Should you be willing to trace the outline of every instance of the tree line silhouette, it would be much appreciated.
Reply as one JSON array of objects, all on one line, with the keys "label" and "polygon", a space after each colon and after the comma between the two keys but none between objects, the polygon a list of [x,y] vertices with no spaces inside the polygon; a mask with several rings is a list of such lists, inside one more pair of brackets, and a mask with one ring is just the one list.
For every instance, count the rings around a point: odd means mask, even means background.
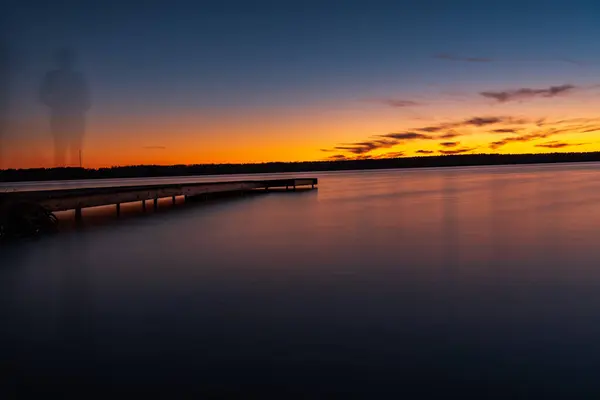
[{"label": "tree line silhouette", "polygon": [[173,165],[169,166],[151,165],[118,166],[109,168],[90,169],[80,168],[49,168],[0,170],[0,182],[88,179],[156,177],[206,175],[247,174],[359,170],[409,168],[466,166],[553,163],[590,162],[600,161],[600,152],[580,153],[507,154],[479,154],[457,155],[423,156],[383,159],[341,160],[323,161],[288,162],[277,162],[238,164],[217,164]]}]

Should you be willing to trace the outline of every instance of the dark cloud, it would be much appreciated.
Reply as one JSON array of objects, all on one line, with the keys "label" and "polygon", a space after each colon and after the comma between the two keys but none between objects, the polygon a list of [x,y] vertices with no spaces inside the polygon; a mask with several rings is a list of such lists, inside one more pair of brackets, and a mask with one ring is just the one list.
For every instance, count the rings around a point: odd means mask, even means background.
[{"label": "dark cloud", "polygon": [[431,150],[430,150],[417,150],[416,153],[419,154],[431,154],[435,152]]},{"label": "dark cloud", "polygon": [[403,152],[391,152],[379,156],[376,158],[396,158],[403,157],[405,153]]},{"label": "dark cloud", "polygon": [[380,148],[391,147],[397,144],[398,144],[397,138],[392,138],[390,139],[376,139],[371,141],[370,143],[375,143],[379,149]]},{"label": "dark cloud", "polygon": [[[531,122],[525,119],[507,116],[477,116],[454,122],[447,122],[413,129],[406,131],[378,135],[371,139],[360,142],[339,144],[332,149],[321,149],[321,151],[328,152],[345,152],[353,154],[356,156],[365,156],[369,153],[377,149],[388,148],[402,144],[407,141],[430,140],[439,140],[448,141],[465,134],[454,130],[457,128],[462,128],[473,127],[478,128],[490,125],[499,124],[526,124]],[[450,146],[442,144],[442,146]]]},{"label": "dark cloud", "polygon": [[383,137],[390,138],[398,140],[418,140],[416,139],[428,140],[433,139],[432,136],[414,132],[401,132],[399,133],[391,133],[384,135],[381,136]]},{"label": "dark cloud", "polygon": [[406,107],[417,106],[421,105],[421,103],[414,101],[410,100],[394,99],[391,98],[387,99],[382,99],[379,101],[386,105],[393,107],[399,108]]},{"label": "dark cloud", "polygon": [[539,144],[535,145],[535,147],[548,148],[561,148],[565,147],[570,146],[568,143],[560,142],[548,142],[550,143]]},{"label": "dark cloud", "polygon": [[334,147],[332,150],[320,149],[323,151],[344,151],[359,155],[364,155],[376,149],[389,148],[402,143],[408,140],[430,140],[434,138],[424,134],[413,132],[397,132],[376,136],[378,138],[360,142],[342,144]]},{"label": "dark cloud", "polygon": [[492,59],[483,57],[463,57],[445,53],[441,54],[434,55],[434,58],[453,61],[460,61],[469,62],[484,63],[493,61]]},{"label": "dark cloud", "polygon": [[166,146],[143,146],[144,149],[157,150],[165,150],[166,148]]},{"label": "dark cloud", "polygon": [[565,133],[571,133],[575,131],[577,131],[583,128],[584,127],[572,126],[571,127],[557,128],[553,128],[547,129],[545,132],[547,137],[548,136],[555,135]]},{"label": "dark cloud", "polygon": [[531,122],[530,120],[523,118],[519,118],[508,116],[487,116],[483,117],[476,117],[468,119],[463,121],[463,125],[468,126],[472,126],[481,127],[489,125],[500,124],[500,123],[507,124],[527,124]]},{"label": "dark cloud", "polygon": [[573,132],[587,133],[592,132],[600,131],[600,119],[596,118],[575,118],[563,120],[538,123],[538,126],[550,126],[549,130],[553,132],[553,134]]},{"label": "dark cloud", "polygon": [[354,154],[361,154],[366,153],[372,150],[373,149],[367,146],[365,147],[357,146],[359,145],[355,146],[338,146],[334,147],[334,150],[339,151],[346,151],[350,152]]},{"label": "dark cloud", "polygon": [[498,128],[500,129],[495,129],[490,132],[494,133],[516,133],[520,130],[519,129],[513,128]]},{"label": "dark cloud", "polygon": [[342,160],[346,159],[346,156],[342,154],[335,154],[337,155],[332,155],[328,157],[328,159],[333,160]]},{"label": "dark cloud", "polygon": [[571,143],[556,141],[552,141],[550,142],[543,143],[539,144],[536,144],[535,147],[546,148],[555,149],[574,146],[579,146],[587,144],[588,143]]},{"label": "dark cloud", "polygon": [[547,133],[534,133],[530,134],[522,135],[520,136],[508,137],[501,140],[490,143],[489,147],[492,149],[496,149],[501,147],[510,143],[521,142],[526,142],[548,137],[550,135]]},{"label": "dark cloud", "polygon": [[570,119],[566,119],[555,121],[546,122],[545,123],[546,119],[541,120],[542,124],[543,125],[556,124],[556,125],[569,123],[570,124],[577,124],[596,123],[600,122],[600,118],[572,118]]},{"label": "dark cloud", "polygon": [[540,89],[522,88],[514,90],[501,91],[497,92],[489,91],[481,92],[480,95],[484,97],[493,99],[501,103],[510,101],[530,99],[537,97],[552,97],[569,92],[576,88],[576,86],[568,84],[557,86],[552,86],[546,89]]},{"label": "dark cloud", "polygon": [[[449,129],[465,127],[480,127],[502,123],[505,124],[526,124],[531,122],[526,119],[507,116],[483,116],[481,117],[474,117],[466,119],[462,121],[445,123],[442,123],[438,125],[428,126],[414,129],[417,131],[431,133],[435,133]],[[458,132],[455,136],[459,136]]]},{"label": "dark cloud", "polygon": [[440,132],[438,131],[444,130],[448,128],[446,125],[441,125],[437,126],[429,126],[421,128],[417,128],[416,130],[424,132],[433,133]]},{"label": "dark cloud", "polygon": [[476,149],[477,148],[474,147],[470,148],[465,148],[449,150],[439,150],[439,154],[440,153],[444,155],[455,155],[464,153],[472,151]]},{"label": "dark cloud", "polygon": [[489,117],[476,117],[469,119],[465,120],[463,123],[466,125],[476,126],[479,127],[498,123],[506,121],[506,117],[491,117],[487,116]]},{"label": "dark cloud", "polygon": [[394,146],[400,142],[394,138],[392,140],[386,139],[378,139],[367,141],[352,143],[334,147],[335,151],[336,150],[348,151],[354,154],[365,154],[373,150],[381,148],[388,148]]},{"label": "dark cloud", "polygon": [[588,128],[584,130],[580,131],[583,133],[586,133],[600,131],[600,127],[591,127],[593,128]]},{"label": "dark cloud", "polygon": [[321,152],[332,152],[335,150],[329,149],[320,149]]},{"label": "dark cloud", "polygon": [[447,147],[455,147],[461,143],[459,142],[442,142],[441,141],[440,146]]},{"label": "dark cloud", "polygon": [[463,136],[459,133],[454,131],[450,131],[446,133],[439,136],[438,135],[438,139],[451,139],[461,136]]}]

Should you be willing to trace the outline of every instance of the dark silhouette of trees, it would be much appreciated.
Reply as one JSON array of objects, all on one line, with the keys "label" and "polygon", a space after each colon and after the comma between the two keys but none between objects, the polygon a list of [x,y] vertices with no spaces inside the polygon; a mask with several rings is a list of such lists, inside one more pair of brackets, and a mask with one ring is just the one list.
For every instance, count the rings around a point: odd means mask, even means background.
[{"label": "dark silhouette of trees", "polygon": [[96,169],[68,168],[0,170],[0,182],[84,179],[153,177],[236,174],[246,174],[333,171],[405,168],[440,167],[487,165],[554,163],[587,162],[600,161],[600,152],[590,152],[588,153],[559,153],[506,155],[490,154],[455,155],[412,157],[389,159],[344,160],[336,161],[278,162],[247,164],[220,164],[176,165],[168,166],[146,165],[128,166]]}]

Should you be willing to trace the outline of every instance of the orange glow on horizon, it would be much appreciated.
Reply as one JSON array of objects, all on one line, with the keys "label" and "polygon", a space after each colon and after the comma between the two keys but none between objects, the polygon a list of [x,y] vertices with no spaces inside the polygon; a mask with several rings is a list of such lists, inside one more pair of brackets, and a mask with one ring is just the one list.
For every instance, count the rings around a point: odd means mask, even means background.
[{"label": "orange glow on horizon", "polygon": [[[83,154],[83,165],[88,168],[148,164],[164,165],[185,164],[284,162],[326,160],[332,156],[369,157],[437,155],[443,152],[516,154],[531,153],[600,151],[600,142],[597,138],[600,126],[594,115],[598,101],[582,103],[576,99],[534,102],[525,107],[521,104],[484,104],[478,101],[438,105],[407,110],[360,102],[348,102],[337,105],[323,104],[318,107],[243,110],[229,113],[219,112],[162,116],[111,117],[91,113],[89,117]],[[3,168],[53,167],[53,143],[48,131],[45,115],[14,125],[10,139],[4,142]],[[450,129],[461,134],[455,138],[445,139],[437,137],[427,140],[400,140],[388,147],[376,148],[361,154],[342,149],[396,132],[422,132],[419,128],[453,123],[475,117],[507,115],[519,119],[527,119],[529,123],[516,126],[504,122],[487,126],[466,126]],[[542,132],[549,129],[560,132],[528,141],[511,141],[492,149],[489,144],[503,139]],[[517,133],[491,133],[492,129],[509,127],[519,128]],[[548,125],[538,126],[534,122],[550,116]],[[598,124],[598,132],[592,129]],[[431,136],[445,133],[441,131]]]}]

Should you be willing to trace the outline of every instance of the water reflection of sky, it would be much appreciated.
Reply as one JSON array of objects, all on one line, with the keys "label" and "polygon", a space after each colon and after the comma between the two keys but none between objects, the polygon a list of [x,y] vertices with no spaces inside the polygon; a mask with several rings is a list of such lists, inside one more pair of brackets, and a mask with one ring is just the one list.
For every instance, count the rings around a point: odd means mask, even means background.
[{"label": "water reflection of sky", "polygon": [[207,390],[237,390],[248,393],[267,387],[285,390],[324,389],[372,392],[409,391],[444,394],[453,389],[476,392],[492,388],[497,395],[536,390],[577,395],[598,388],[595,366],[600,362],[599,332],[600,276],[597,234],[600,223],[598,166],[515,167],[321,174],[319,191],[259,196],[186,209],[54,237],[3,249],[0,264],[0,317],[5,320],[2,341],[11,376],[39,373],[57,381],[74,374],[84,380],[98,378],[101,384],[177,384],[178,389],[201,386]]}]

